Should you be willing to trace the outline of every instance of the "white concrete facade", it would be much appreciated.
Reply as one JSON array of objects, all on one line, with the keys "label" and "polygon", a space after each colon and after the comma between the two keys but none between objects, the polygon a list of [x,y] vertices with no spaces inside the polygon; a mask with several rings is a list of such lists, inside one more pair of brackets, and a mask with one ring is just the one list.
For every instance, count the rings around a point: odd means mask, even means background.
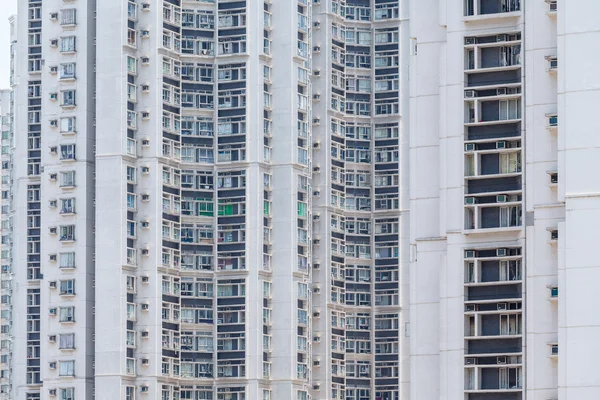
[{"label": "white concrete facade", "polygon": [[598,324],[593,312],[596,273],[592,222],[598,217],[597,180],[587,170],[597,164],[593,111],[599,84],[592,54],[597,45],[596,1],[532,0],[120,0],[23,0],[11,24],[11,91],[0,91],[2,126],[2,247],[0,399],[323,400],[555,400],[600,398],[600,380],[589,360],[597,354]]}]

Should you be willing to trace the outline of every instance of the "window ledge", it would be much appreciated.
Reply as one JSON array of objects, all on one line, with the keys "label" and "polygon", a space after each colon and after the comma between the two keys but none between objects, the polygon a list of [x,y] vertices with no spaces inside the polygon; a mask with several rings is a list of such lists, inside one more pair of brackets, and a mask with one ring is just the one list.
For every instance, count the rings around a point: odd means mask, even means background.
[{"label": "window ledge", "polygon": [[483,14],[471,16],[463,16],[463,22],[467,23],[484,21],[488,22],[492,20],[501,20],[521,17],[522,13],[521,11],[514,11],[510,12],[503,12],[487,14]]}]

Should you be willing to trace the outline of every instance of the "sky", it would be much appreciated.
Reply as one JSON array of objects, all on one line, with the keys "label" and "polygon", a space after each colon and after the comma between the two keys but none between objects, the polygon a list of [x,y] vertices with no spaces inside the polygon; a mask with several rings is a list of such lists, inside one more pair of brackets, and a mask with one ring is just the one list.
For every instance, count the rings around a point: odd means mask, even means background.
[{"label": "sky", "polygon": [[0,89],[7,88],[9,87],[9,60],[10,56],[9,49],[10,48],[9,43],[10,38],[9,33],[9,26],[8,19],[12,14],[16,14],[17,8],[17,0],[0,0]]}]

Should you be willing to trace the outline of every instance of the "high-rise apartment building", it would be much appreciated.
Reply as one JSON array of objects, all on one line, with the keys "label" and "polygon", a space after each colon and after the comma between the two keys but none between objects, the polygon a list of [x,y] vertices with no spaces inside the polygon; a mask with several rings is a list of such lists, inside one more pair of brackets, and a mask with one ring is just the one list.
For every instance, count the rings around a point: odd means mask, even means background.
[{"label": "high-rise apartment building", "polygon": [[597,148],[589,104],[594,104],[600,83],[590,53],[598,46],[595,1],[509,0],[19,0],[19,14],[11,20],[11,91],[0,92],[2,127],[2,247],[0,399],[318,400],[512,400],[599,399],[600,379],[586,359],[596,356],[597,318],[593,316],[595,275],[593,222],[598,216],[598,185],[590,172]]}]

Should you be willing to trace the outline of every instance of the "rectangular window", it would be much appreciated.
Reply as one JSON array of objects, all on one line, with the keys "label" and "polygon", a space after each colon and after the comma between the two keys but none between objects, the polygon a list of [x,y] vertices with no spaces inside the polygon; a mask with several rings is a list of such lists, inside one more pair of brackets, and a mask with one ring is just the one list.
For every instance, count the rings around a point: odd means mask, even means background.
[{"label": "rectangular window", "polygon": [[60,337],[59,342],[59,348],[62,349],[74,349],[75,347],[74,340],[75,336],[74,332],[69,334],[60,334],[59,337]]},{"label": "rectangular window", "polygon": [[75,400],[75,389],[73,388],[61,388],[60,391],[60,395],[59,400]]},{"label": "rectangular window", "polygon": [[136,58],[129,56],[127,56],[127,70],[129,73],[136,74],[137,72],[137,62]]},{"label": "rectangular window", "polygon": [[75,144],[66,144],[60,146],[60,159],[63,160],[75,160]]},{"label": "rectangular window", "polygon": [[62,268],[75,268],[75,253],[71,252],[69,253],[61,253],[59,257],[59,267]]},{"label": "rectangular window", "polygon": [[61,11],[61,25],[75,25],[76,23],[76,9],[65,9]]},{"label": "rectangular window", "polygon": [[59,364],[59,376],[75,376],[75,368],[74,370],[75,361],[71,360],[72,361],[60,361]]},{"label": "rectangular window", "polygon": [[60,65],[60,79],[71,79],[75,78],[76,63],[66,63]]},{"label": "rectangular window", "polygon": [[75,225],[67,225],[65,226],[60,226],[60,240],[63,241],[70,241],[75,240]]},{"label": "rectangular window", "polygon": [[74,90],[66,90],[61,92],[62,96],[61,97],[61,106],[75,106],[76,104],[76,91]]},{"label": "rectangular window", "polygon": [[75,171],[69,171],[65,172],[61,172],[60,175],[60,186],[62,187],[66,187],[75,186]]},{"label": "rectangular window", "polygon": [[61,44],[60,51],[63,52],[75,52],[76,50],[76,37],[74,36],[71,36],[67,37],[62,37],[61,40]]},{"label": "rectangular window", "polygon": [[125,389],[125,400],[135,400],[135,387],[130,386],[126,386]]},{"label": "rectangular window", "polygon": [[62,214],[68,214],[75,213],[75,198],[67,198],[65,199],[61,199],[60,201],[61,205],[60,212]]},{"label": "rectangular window", "polygon": [[76,130],[76,118],[74,117],[64,117],[66,118],[61,118],[60,123],[60,127],[61,133],[74,133]]},{"label": "rectangular window", "polygon": [[61,307],[59,310],[59,322],[75,322],[75,307],[70,306],[72,307]]},{"label": "rectangular window", "polygon": [[63,280],[65,281],[60,281],[60,294],[63,295],[74,295],[75,293],[75,280]]}]

